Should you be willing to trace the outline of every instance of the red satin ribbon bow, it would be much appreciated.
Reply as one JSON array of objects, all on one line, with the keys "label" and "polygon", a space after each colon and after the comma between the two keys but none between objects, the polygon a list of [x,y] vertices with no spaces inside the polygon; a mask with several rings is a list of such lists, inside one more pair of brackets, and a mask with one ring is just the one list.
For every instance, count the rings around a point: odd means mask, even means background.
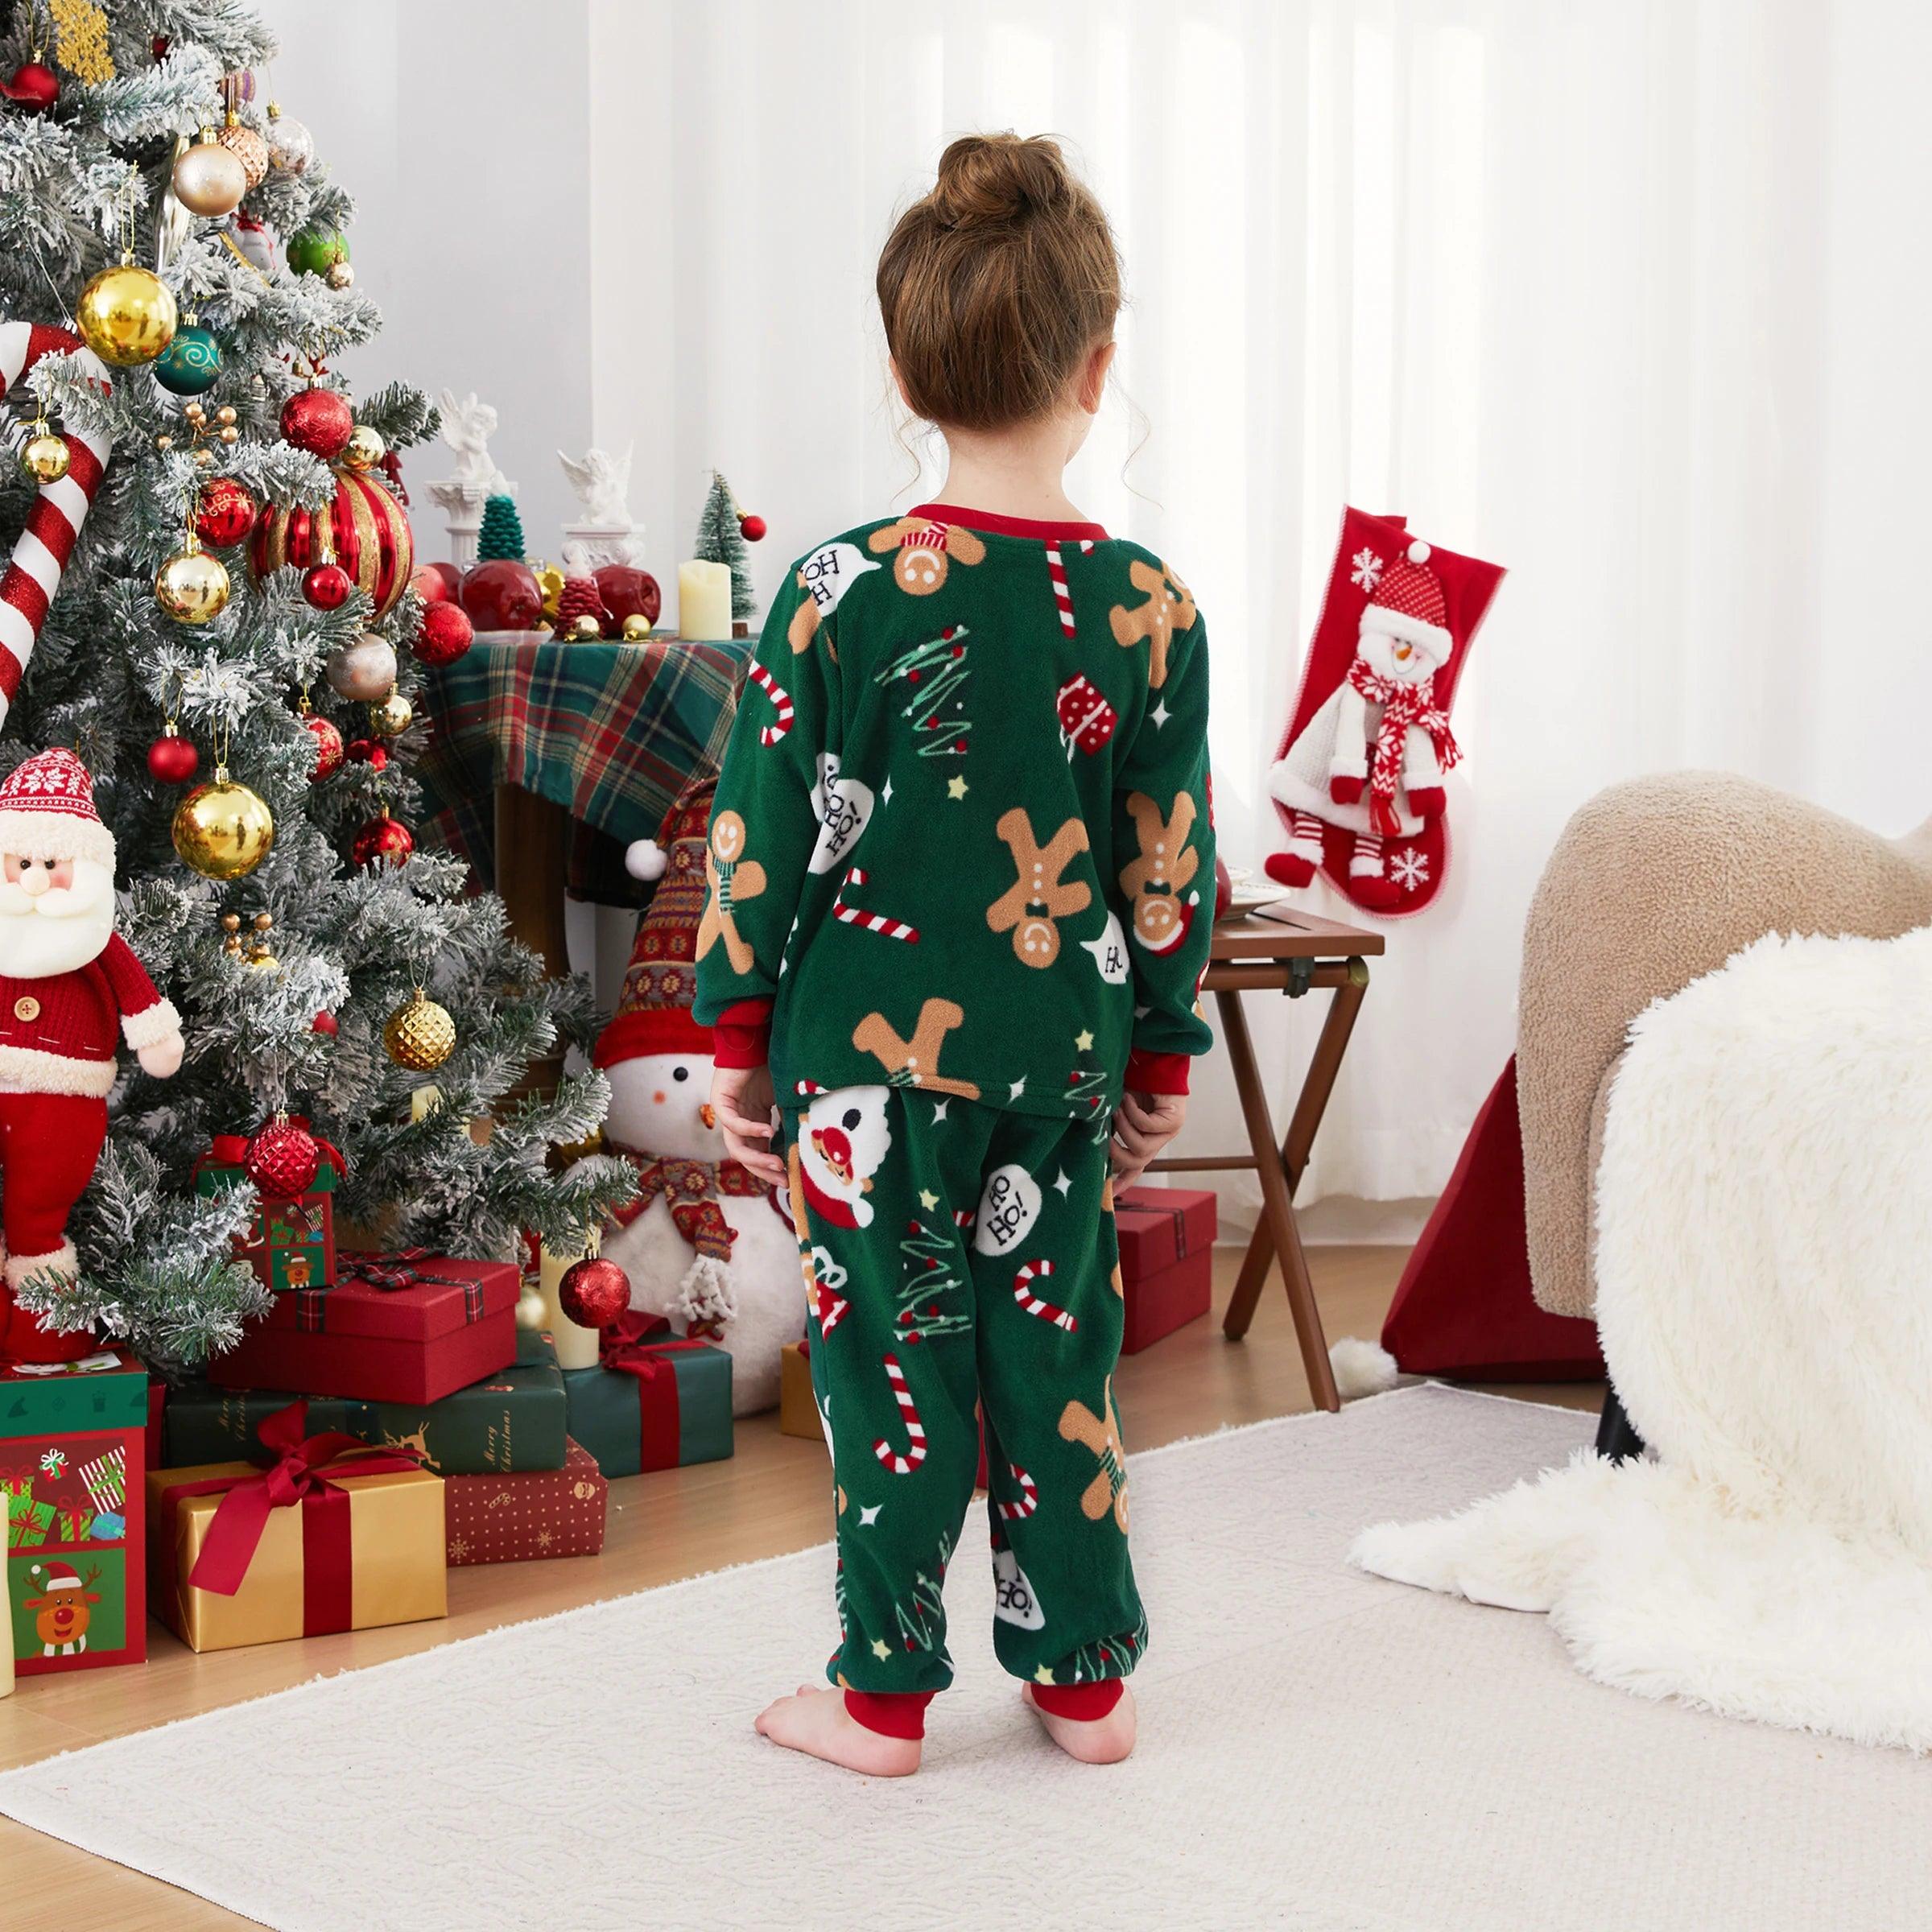
[{"label": "red satin ribbon bow", "polygon": [[301,1505],[303,1510],[305,1634],[349,1628],[351,1558],[349,1493],[330,1476],[409,1471],[420,1467],[420,1455],[413,1450],[371,1448],[354,1437],[336,1430],[305,1438],[306,1398],[267,1418],[260,1426],[261,1442],[276,1459],[257,1476],[222,1478],[168,1488],[167,1498],[221,1492],[188,1580],[191,1586],[232,1597],[242,1587],[273,1510]]},{"label": "red satin ribbon bow", "polygon": [[701,1338],[673,1335],[666,1319],[631,1311],[601,1331],[600,1360],[603,1368],[638,1377],[640,1469],[646,1472],[678,1465],[681,1435],[680,1403],[673,1355],[708,1346]]}]

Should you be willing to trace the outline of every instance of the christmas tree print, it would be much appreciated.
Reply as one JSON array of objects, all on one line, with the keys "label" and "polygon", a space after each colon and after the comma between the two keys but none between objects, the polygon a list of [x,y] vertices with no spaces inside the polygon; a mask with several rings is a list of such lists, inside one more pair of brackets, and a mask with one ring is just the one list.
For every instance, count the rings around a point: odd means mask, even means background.
[{"label": "christmas tree print", "polygon": [[477,558],[479,562],[502,559],[523,560],[526,554],[524,534],[514,501],[507,495],[497,494],[487,497],[478,535]]},{"label": "christmas tree print", "polygon": [[1147,1639],[1147,1628],[1144,1614],[1133,1630],[1121,1636],[1098,1640],[1080,1647],[1055,1672],[1056,1682],[1071,1684],[1086,1683],[1129,1674],[1137,1662]]},{"label": "christmas tree print", "polygon": [[927,758],[964,756],[972,721],[967,716],[964,689],[970,676],[970,663],[965,641],[969,631],[964,625],[947,627],[938,638],[911,647],[887,663],[876,675],[875,683],[885,686],[902,682],[911,692],[899,715],[912,720],[919,756]]},{"label": "christmas tree print", "polygon": [[1104,1105],[1106,1077],[1102,1070],[1076,1068],[1069,1074],[1067,1093],[1068,1101],[1090,1115]]},{"label": "christmas tree print", "polygon": [[904,1269],[896,1296],[900,1307],[896,1323],[901,1340],[910,1342],[962,1332],[971,1327],[969,1314],[943,1307],[943,1299],[961,1286],[960,1277],[953,1270],[957,1244],[951,1231],[935,1229],[914,1218],[898,1244]]},{"label": "christmas tree print", "polygon": [[[905,1650],[933,1651],[943,1627],[943,1590],[945,1571],[952,1553],[951,1538],[943,1534],[939,1542],[936,1575],[929,1577],[923,1570],[916,1573],[908,1601],[894,1605],[895,1625]],[[942,1645],[938,1653],[943,1661],[951,1663]]]}]

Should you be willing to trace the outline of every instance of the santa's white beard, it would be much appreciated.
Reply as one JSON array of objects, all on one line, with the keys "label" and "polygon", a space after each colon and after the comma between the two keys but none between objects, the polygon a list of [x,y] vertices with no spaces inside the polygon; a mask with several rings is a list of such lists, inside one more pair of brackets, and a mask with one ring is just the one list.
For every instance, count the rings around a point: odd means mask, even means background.
[{"label": "santa's white beard", "polygon": [[22,978],[46,978],[78,969],[97,957],[105,948],[114,929],[114,904],[111,871],[95,861],[75,861],[73,886],[66,889],[51,889],[36,898],[17,884],[0,882],[0,976]]}]

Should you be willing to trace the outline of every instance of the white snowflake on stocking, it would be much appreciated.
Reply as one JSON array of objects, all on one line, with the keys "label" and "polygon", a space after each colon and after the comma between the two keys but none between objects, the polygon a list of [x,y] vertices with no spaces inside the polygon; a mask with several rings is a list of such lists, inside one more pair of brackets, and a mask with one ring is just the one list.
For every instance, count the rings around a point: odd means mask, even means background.
[{"label": "white snowflake on stocking", "polygon": [[43,1472],[51,1477],[59,1477],[67,1468],[68,1458],[64,1452],[56,1448],[50,1448],[40,1456],[39,1466]]},{"label": "white snowflake on stocking", "polygon": [[460,1563],[469,1555],[469,1547],[466,1539],[460,1535],[450,1540],[448,1546],[448,1558],[452,1562]]},{"label": "white snowflake on stocking", "polygon": [[1352,581],[1366,592],[1373,592],[1385,568],[1383,559],[1365,547],[1356,553],[1351,560],[1354,567],[1352,574]]},{"label": "white snowflake on stocking", "polygon": [[1430,874],[1427,857],[1419,850],[1411,848],[1400,852],[1388,861],[1388,869],[1390,877],[1404,891],[1413,894],[1428,883]]}]

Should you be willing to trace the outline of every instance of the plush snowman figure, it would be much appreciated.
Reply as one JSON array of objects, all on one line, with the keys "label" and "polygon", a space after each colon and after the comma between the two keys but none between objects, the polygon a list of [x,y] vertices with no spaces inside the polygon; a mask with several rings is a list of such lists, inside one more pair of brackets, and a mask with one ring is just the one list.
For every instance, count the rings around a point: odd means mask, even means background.
[{"label": "plush snowman figure", "polygon": [[788,1203],[726,1154],[708,1100],[713,1070],[712,1033],[691,1018],[696,935],[706,894],[703,857],[712,790],[708,785],[679,798],[654,841],[627,856],[659,881],[640,927],[618,1010],[600,1038],[594,1059],[612,1084],[604,1136],[609,1151],[630,1159],[638,1172],[638,1193],[605,1229],[600,1252],[626,1270],[634,1309],[667,1317],[679,1331],[708,1340],[732,1354],[734,1414],[754,1414],[778,1402],[782,1345],[803,1335],[806,1319],[798,1248]]}]

